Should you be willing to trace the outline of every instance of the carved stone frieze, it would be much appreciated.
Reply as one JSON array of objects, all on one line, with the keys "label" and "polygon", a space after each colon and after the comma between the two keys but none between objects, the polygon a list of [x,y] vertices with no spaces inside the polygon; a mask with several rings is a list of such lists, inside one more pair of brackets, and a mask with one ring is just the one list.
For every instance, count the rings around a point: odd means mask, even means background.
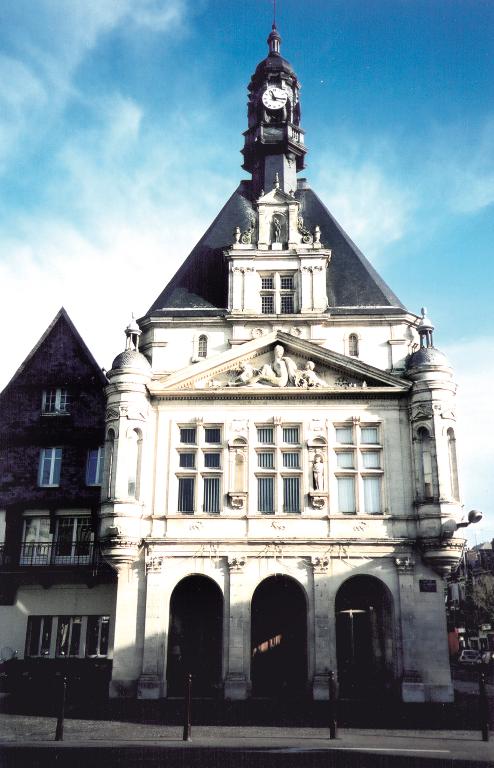
[{"label": "carved stone frieze", "polygon": [[316,490],[309,491],[309,496],[312,507],[317,510],[321,510],[325,508],[327,502],[328,494],[327,492]]},{"label": "carved stone frieze", "polygon": [[238,556],[228,557],[228,567],[231,572],[242,572],[247,564],[247,557],[242,555]]},{"label": "carved stone frieze", "polygon": [[237,510],[241,510],[245,508],[247,496],[247,492],[239,492],[233,491],[228,493],[228,496],[232,509]]},{"label": "carved stone frieze", "polygon": [[155,573],[161,573],[163,569],[164,557],[160,555],[151,554],[146,557],[145,566],[146,564],[146,574]]},{"label": "carved stone frieze", "polygon": [[395,565],[399,573],[413,573],[414,568],[415,564],[414,560],[408,556],[399,557],[395,558]]},{"label": "carved stone frieze", "polygon": [[433,417],[433,410],[431,404],[425,403],[411,408],[411,421],[413,422],[427,420]]},{"label": "carved stone frieze", "polygon": [[325,574],[329,571],[330,559],[326,554],[322,556],[311,556],[311,563],[314,573]]}]

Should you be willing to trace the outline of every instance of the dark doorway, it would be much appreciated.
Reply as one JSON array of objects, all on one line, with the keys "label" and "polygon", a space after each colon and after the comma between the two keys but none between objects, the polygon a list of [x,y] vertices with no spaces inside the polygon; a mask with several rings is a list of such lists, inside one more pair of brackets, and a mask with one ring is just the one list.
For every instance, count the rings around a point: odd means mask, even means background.
[{"label": "dark doorway", "polygon": [[390,593],[380,580],[371,576],[356,576],[347,580],[340,588],[336,596],[336,627],[338,674],[340,689],[340,696],[344,698],[367,698],[376,694],[382,694],[391,688],[393,680],[393,642],[392,605]]},{"label": "dark doorway", "polygon": [[194,696],[210,697],[220,695],[222,679],[223,596],[217,584],[207,577],[196,575],[184,578],[175,588],[171,595],[167,663],[167,676],[168,696],[183,696],[185,675],[190,672],[193,677],[192,688]]},{"label": "dark doorway", "polygon": [[251,676],[253,696],[264,697],[297,697],[305,692],[307,676],[307,609],[305,595],[302,588],[293,578],[277,575],[265,579],[256,589],[252,598],[251,615]]}]

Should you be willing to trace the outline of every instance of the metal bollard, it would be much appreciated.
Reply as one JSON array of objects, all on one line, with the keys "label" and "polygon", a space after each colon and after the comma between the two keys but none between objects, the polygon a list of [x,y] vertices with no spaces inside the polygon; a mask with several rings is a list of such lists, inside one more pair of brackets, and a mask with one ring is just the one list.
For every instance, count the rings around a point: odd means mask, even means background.
[{"label": "metal bollard", "polygon": [[67,677],[64,675],[61,679],[61,687],[59,709],[56,728],[55,741],[63,741],[64,726],[65,708],[66,697],[67,681]]},{"label": "metal bollard", "polygon": [[184,706],[183,741],[191,741],[191,701],[192,679],[192,674],[188,673],[185,677]]},{"label": "metal bollard", "polygon": [[337,738],[337,712],[336,689],[336,685],[334,677],[334,673],[330,670],[329,675],[329,719],[330,739],[332,740]]},{"label": "metal bollard", "polygon": [[480,726],[482,734],[482,740],[485,742],[489,741],[489,711],[486,688],[486,674],[485,669],[480,669],[479,674],[479,708]]}]

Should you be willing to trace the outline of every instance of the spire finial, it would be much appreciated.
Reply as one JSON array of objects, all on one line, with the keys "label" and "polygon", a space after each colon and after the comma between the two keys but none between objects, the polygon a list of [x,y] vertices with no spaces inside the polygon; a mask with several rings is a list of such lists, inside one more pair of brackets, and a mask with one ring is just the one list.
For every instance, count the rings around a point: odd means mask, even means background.
[{"label": "spire finial", "polygon": [[268,42],[269,50],[270,54],[280,55],[280,50],[281,38],[278,32],[276,24],[276,0],[273,0],[273,18],[272,29],[267,41]]}]

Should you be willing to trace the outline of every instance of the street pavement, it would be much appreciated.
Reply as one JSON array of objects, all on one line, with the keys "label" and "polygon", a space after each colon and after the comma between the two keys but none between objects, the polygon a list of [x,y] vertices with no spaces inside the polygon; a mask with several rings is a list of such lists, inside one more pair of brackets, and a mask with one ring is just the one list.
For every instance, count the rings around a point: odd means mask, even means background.
[{"label": "street pavement", "polygon": [[145,723],[65,719],[64,742],[54,742],[56,720],[49,718],[4,713],[0,718],[0,768],[59,766],[81,767],[130,768],[137,766],[165,765],[169,768],[184,767],[212,768],[289,766],[304,767],[355,766],[359,768],[415,766],[440,768],[451,765],[456,767],[494,766],[494,741],[483,743],[480,732],[464,731],[427,731],[340,729],[336,740],[330,740],[328,729],[308,728],[192,726],[192,741],[183,743],[181,727]]}]

